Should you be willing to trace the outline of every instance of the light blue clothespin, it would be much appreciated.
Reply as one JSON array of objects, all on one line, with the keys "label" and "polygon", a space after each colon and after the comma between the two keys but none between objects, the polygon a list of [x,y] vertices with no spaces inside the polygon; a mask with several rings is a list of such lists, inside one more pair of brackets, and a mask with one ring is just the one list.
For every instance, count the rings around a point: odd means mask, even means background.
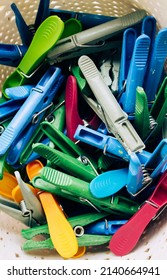
[{"label": "light blue clothespin", "polygon": [[[19,136],[24,130],[26,135],[30,138],[36,128],[35,125],[38,125],[44,114],[46,110],[50,106],[53,99],[64,79],[64,75],[63,77],[60,69],[55,67],[50,67],[41,79],[35,88],[32,89],[31,93],[14,117],[0,137],[0,155],[5,154],[14,142]],[[29,124],[33,124],[31,125],[28,127]],[[26,127],[28,128],[26,131]]]},{"label": "light blue clothespin", "polygon": [[103,134],[92,129],[91,128],[80,125],[78,125],[78,129],[77,127],[74,137],[74,138],[97,148],[103,150],[103,153],[109,156],[123,159],[123,160],[127,161],[129,160],[129,156],[127,152],[124,148],[116,138],[108,135]]},{"label": "light blue clothespin", "polygon": [[154,46],[151,57],[150,58],[149,68],[147,70],[146,75],[144,81],[144,89],[147,95],[148,101],[151,105],[154,100],[155,100],[155,96],[157,93],[160,84],[164,66],[165,60],[167,56],[167,28],[162,28],[158,33],[156,37]]},{"label": "light blue clothespin", "polygon": [[139,86],[143,86],[144,79],[146,71],[146,69],[148,58],[150,43],[150,39],[146,34],[145,36],[144,34],[139,36],[136,40],[133,52],[127,77],[125,90],[122,94],[120,98],[119,102],[123,109],[129,116],[129,117],[134,115],[135,111],[136,97],[136,88]]},{"label": "light blue clothespin", "polygon": [[126,81],[128,76],[129,69],[133,53],[135,42],[137,38],[137,34],[136,30],[132,28],[129,28],[125,30],[123,34],[122,50],[121,57],[120,68],[119,73],[118,88],[119,96],[124,90],[126,85]]}]

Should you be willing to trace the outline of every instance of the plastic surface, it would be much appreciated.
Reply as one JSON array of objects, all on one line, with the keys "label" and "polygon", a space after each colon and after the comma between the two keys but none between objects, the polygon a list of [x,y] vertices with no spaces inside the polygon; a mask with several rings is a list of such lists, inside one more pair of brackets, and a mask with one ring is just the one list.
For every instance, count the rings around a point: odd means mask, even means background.
[{"label": "plastic surface", "polygon": [[[107,0],[85,1],[77,0],[63,1],[57,0],[55,1],[51,1],[51,8],[75,11],[80,12],[88,12],[110,16],[119,16],[135,10],[138,8],[146,9],[151,15],[155,16],[160,27],[167,27],[167,18],[164,13],[167,9],[167,0],[150,1],[146,0],[131,0],[123,1]],[[85,255],[80,259],[102,260],[100,259],[109,260],[158,260],[167,260],[167,228],[166,219],[167,211],[165,211],[157,220],[153,221],[141,238],[134,251],[123,257],[118,257],[109,252],[107,246],[100,246],[92,252],[92,248],[88,249]],[[1,247],[0,259],[10,260],[46,260],[58,260],[62,258],[54,251],[47,250],[29,254],[24,252],[21,248],[22,245],[25,241],[20,233],[24,226],[0,211],[0,249]],[[1,0],[0,5],[0,36],[1,42],[8,43],[21,43],[15,24],[15,19],[13,15],[13,11],[10,8],[12,1],[6,0]],[[38,0],[30,1],[32,0],[13,1],[17,4],[23,15],[27,23],[28,24],[32,24],[36,16],[36,11],[39,4]],[[13,70],[13,68],[2,66],[0,66],[0,84],[2,85],[6,78]]]}]

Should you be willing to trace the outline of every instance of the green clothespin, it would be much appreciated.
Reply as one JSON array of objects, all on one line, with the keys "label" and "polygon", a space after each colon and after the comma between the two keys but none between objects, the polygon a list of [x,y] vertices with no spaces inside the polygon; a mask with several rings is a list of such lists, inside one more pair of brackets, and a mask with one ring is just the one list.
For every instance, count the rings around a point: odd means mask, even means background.
[{"label": "green clothespin", "polygon": [[44,120],[41,124],[41,128],[43,131],[55,145],[55,148],[65,153],[66,154],[71,155],[71,156],[76,158],[80,156],[85,156],[89,159],[91,163],[95,168],[96,170],[97,166],[97,162],[96,162],[93,157],[88,154],[82,149],[72,141],[62,132],[56,128],[52,126],[52,124],[45,121]]},{"label": "green clothespin", "polygon": [[48,52],[56,43],[60,38],[64,29],[64,24],[62,20],[57,16],[50,16],[44,20],[36,31],[36,32],[30,45],[25,55],[17,68],[6,80],[2,88],[2,91],[4,95],[8,98],[7,94],[5,93],[5,89],[8,88],[23,85],[27,83],[29,84],[30,79],[38,69],[43,62]]},{"label": "green clothespin", "polygon": [[137,87],[136,92],[136,100],[135,113],[135,117],[134,126],[135,128],[142,140],[145,140],[150,132],[151,128],[150,127],[150,117],[151,117],[149,112],[147,96],[143,88],[141,87]]},{"label": "green clothespin", "polygon": [[86,80],[83,76],[79,67],[80,66],[74,65],[71,66],[71,71],[72,73],[75,77],[77,81],[78,85],[79,88],[81,93],[83,94],[83,98],[85,94],[87,96],[89,96],[87,97],[92,96],[93,96],[92,92]]},{"label": "green clothespin", "polygon": [[82,25],[80,21],[74,18],[71,18],[67,20],[64,23],[64,30],[62,36],[61,34],[61,39],[62,39],[75,34],[82,31]]},{"label": "green clothespin", "polygon": [[150,113],[154,119],[155,119],[157,123],[157,127],[156,128],[152,134],[151,139],[154,139],[158,137],[162,132],[162,128],[165,117],[167,113],[167,77],[166,77],[163,82],[157,94],[154,102],[151,108]]},{"label": "green clothespin", "polygon": [[[92,246],[101,245],[109,242],[111,238],[111,236],[98,235],[84,234],[84,226],[85,226],[107,216],[109,214],[107,213],[87,213],[89,214],[85,214],[73,217],[67,219],[71,225],[72,226],[77,238],[78,244],[79,247],[84,246]],[[23,244],[22,248],[24,251],[28,251],[40,249],[54,249],[53,243],[52,243],[49,232],[48,225],[46,225],[48,224],[40,226],[31,228],[32,229],[24,229],[21,231],[22,237],[28,240]],[[40,241],[37,241],[31,240],[35,237],[39,235],[46,235],[49,237],[44,240]]]},{"label": "green clothespin", "polygon": [[47,146],[41,143],[36,143],[38,144],[33,144],[32,149],[33,147],[34,152],[38,153],[39,155],[48,160],[53,165],[51,166],[57,168],[57,166],[64,170],[66,172],[70,174],[86,181],[89,182],[95,178],[98,174],[97,172],[86,157],[82,156],[81,155],[78,159],[71,156],[62,152]]},{"label": "green clothespin", "polygon": [[[89,183],[74,177],[61,172],[49,167],[43,167],[40,172],[40,176],[43,181],[35,181],[40,178],[34,177],[32,181],[33,186],[50,192],[87,205],[92,207],[98,211],[98,212],[103,211],[110,213],[115,213],[126,216],[131,216],[138,210],[139,204],[125,197],[115,195],[115,196],[108,197],[101,199],[96,198],[91,195],[89,188]],[[49,183],[50,184],[46,184],[45,181]]]}]

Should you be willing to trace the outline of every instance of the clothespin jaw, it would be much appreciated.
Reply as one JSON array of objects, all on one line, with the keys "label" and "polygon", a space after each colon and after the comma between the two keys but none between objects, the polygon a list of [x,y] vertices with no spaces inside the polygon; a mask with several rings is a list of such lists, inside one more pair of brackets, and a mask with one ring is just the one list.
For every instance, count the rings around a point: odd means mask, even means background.
[{"label": "clothespin jaw", "polygon": [[142,139],[146,142],[156,128],[157,127],[157,123],[154,119],[150,114],[148,104],[147,96],[143,88],[141,87],[137,87],[136,92],[136,100],[135,115],[134,126],[136,130]]},{"label": "clothespin jaw", "polygon": [[21,60],[25,54],[28,48],[27,47],[23,45],[9,44],[5,44],[1,43],[0,46],[0,64],[12,67],[17,67],[21,61]]}]

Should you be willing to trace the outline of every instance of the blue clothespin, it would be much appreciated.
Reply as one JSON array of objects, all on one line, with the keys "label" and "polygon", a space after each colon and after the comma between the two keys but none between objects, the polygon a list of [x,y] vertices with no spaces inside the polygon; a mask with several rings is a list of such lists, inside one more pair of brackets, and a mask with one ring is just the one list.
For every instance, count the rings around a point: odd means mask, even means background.
[{"label": "blue clothespin", "polygon": [[94,222],[94,223],[85,227],[85,233],[88,234],[105,235],[112,235],[123,225],[128,221],[126,220],[115,220],[111,221],[111,220],[106,219],[102,221],[100,221]]},{"label": "blue clothespin", "polygon": [[0,64],[13,67],[17,67],[19,64],[22,58],[26,52],[27,50],[27,46],[22,45],[10,44],[2,44],[1,42],[0,47]]},{"label": "blue clothespin", "polygon": [[[0,155],[5,154],[14,142],[19,136],[24,130],[29,139],[33,133],[43,116],[46,110],[50,106],[53,99],[64,79],[64,75],[63,77],[60,69],[55,67],[50,67],[41,79],[35,88],[32,89],[31,93],[19,110],[14,117],[8,126],[0,137]],[[26,127],[28,128],[26,132]]]},{"label": "blue clothespin", "polygon": [[20,100],[25,99],[30,95],[31,91],[34,86],[32,85],[23,85],[25,86],[21,86],[13,87],[5,89],[5,91],[8,97],[9,98],[13,100]]},{"label": "blue clothespin", "polygon": [[142,34],[136,39],[132,57],[131,60],[129,69],[126,82],[126,87],[119,100],[119,102],[125,112],[133,116],[135,111],[136,97],[136,90],[137,86],[143,86],[144,79],[146,71],[146,69],[148,58],[150,43],[150,38],[146,35]]},{"label": "blue clothespin", "polygon": [[118,86],[118,90],[120,96],[122,92],[123,92],[125,88],[129,70],[130,65],[134,49],[135,42],[137,38],[137,33],[134,28],[129,28],[125,30],[123,34],[122,51],[121,58],[119,75]]},{"label": "blue clothespin", "polygon": [[23,45],[29,46],[32,40],[34,34],[36,30],[42,22],[43,21],[48,17],[49,5],[50,1],[48,0],[40,0],[36,17],[34,24],[28,25],[26,23],[18,8],[14,2],[13,4],[12,2],[11,7],[15,15],[17,28],[21,38]]},{"label": "blue clothespin", "polygon": [[158,178],[163,170],[167,163],[167,140],[163,139],[156,148],[150,155],[146,161],[141,163],[140,158],[138,154],[132,153],[130,157],[129,170],[128,175],[127,188],[128,192],[132,194],[134,196],[138,195],[139,193],[147,187]]},{"label": "blue clothespin", "polygon": [[117,139],[111,136],[103,134],[92,129],[81,125],[78,125],[78,129],[77,127],[74,137],[74,138],[97,148],[103,150],[103,153],[109,156],[114,156],[112,157],[120,158],[126,161],[130,160],[129,159],[129,156],[127,152]]},{"label": "blue clothespin", "polygon": [[8,100],[0,104],[0,121],[3,120],[9,119],[8,118],[13,116],[20,108],[25,100],[25,99],[18,100],[14,100],[10,99],[12,100]]},{"label": "blue clothespin", "polygon": [[152,53],[150,57],[149,67],[146,74],[144,81],[144,86],[143,86],[148,98],[148,101],[151,105],[154,100],[155,100],[155,96],[157,93],[161,80],[161,79],[163,72],[164,65],[167,54],[167,43],[166,45],[167,39],[167,28],[162,28],[158,33],[156,37],[154,47]]}]

